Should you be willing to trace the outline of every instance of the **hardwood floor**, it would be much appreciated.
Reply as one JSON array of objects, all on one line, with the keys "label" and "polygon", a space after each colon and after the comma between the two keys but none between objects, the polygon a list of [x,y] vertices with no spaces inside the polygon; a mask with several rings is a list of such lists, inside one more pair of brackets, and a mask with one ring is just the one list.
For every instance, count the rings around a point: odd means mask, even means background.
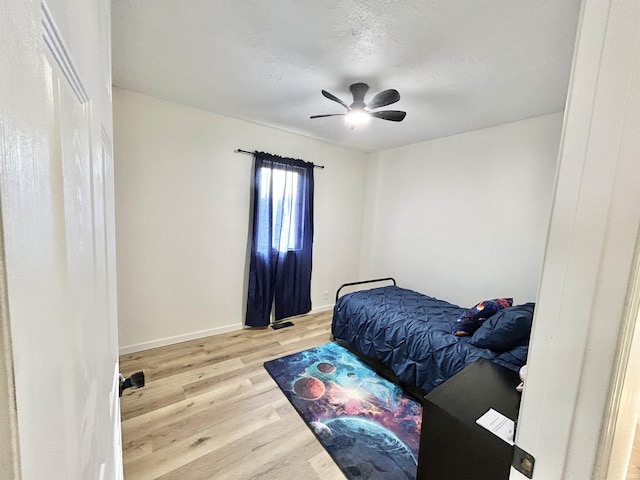
[{"label": "hardwood floor", "polygon": [[294,319],[295,326],[278,330],[268,329],[244,330],[122,356],[120,360],[120,370],[125,376],[144,369],[147,384],[143,389],[125,391],[121,401],[125,480],[161,479],[166,480],[259,479],[264,480],[303,479],[344,480],[344,476],[290,404],[263,367],[263,362],[329,342],[331,311]]},{"label": "hardwood floor", "polygon": [[636,427],[636,428],[630,461],[628,468],[627,475],[627,479],[640,479],[640,423]]}]

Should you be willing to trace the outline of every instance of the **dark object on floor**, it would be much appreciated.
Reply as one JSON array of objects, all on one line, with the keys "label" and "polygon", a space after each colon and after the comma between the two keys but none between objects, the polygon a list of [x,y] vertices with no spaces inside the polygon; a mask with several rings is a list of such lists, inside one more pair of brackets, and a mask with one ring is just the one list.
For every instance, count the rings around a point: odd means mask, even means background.
[{"label": "dark object on floor", "polygon": [[135,389],[139,388],[144,387],[145,383],[145,376],[143,371],[132,374],[129,378],[125,378],[122,374],[120,377],[119,396],[121,397],[125,389],[130,388]]},{"label": "dark object on floor", "polygon": [[265,362],[264,366],[302,418],[348,479],[353,480],[387,479],[406,480],[415,480],[416,476],[422,413],[421,404],[409,396],[398,386],[381,377],[369,366],[348,350],[333,342],[274,360]]},{"label": "dark object on floor", "polygon": [[287,321],[286,322],[282,322],[274,323],[271,324],[271,328],[275,330],[284,328],[292,326],[294,326],[293,322]]},{"label": "dark object on floor", "polygon": [[519,377],[517,373],[485,359],[481,359],[467,367],[424,397],[423,412],[423,428],[421,438],[418,473],[418,479],[457,480],[461,479],[488,480],[508,480],[513,454],[513,447],[475,422],[491,408],[512,420],[517,421],[521,395],[515,388],[519,383]]}]

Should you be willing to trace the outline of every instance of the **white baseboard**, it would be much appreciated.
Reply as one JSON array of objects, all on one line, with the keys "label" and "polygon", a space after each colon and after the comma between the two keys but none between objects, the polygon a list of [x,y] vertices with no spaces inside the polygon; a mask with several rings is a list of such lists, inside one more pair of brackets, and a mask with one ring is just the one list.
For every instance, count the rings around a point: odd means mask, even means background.
[{"label": "white baseboard", "polygon": [[233,324],[230,325],[179,335],[139,343],[120,347],[119,350],[119,354],[123,355],[151,349],[188,341],[224,333],[240,330],[243,328],[242,324]]},{"label": "white baseboard", "polygon": [[[235,324],[179,335],[139,343],[120,347],[119,354],[124,355],[174,344],[197,339],[219,334],[240,330],[245,327],[241,324]],[[313,308],[310,312],[302,316],[333,310],[335,304],[329,304]]]},{"label": "white baseboard", "polygon": [[[293,320],[297,318],[303,318],[309,315],[311,315],[324,312],[333,310],[334,306],[333,304],[329,304],[331,305],[326,305],[318,307],[312,308],[309,312],[302,314],[289,317],[287,317],[281,320]],[[273,318],[272,321],[273,323]]]},{"label": "white baseboard", "polygon": [[335,309],[334,308],[334,304],[328,304],[330,305],[326,305],[313,308],[312,309],[308,314],[312,314],[319,313],[331,310]]}]

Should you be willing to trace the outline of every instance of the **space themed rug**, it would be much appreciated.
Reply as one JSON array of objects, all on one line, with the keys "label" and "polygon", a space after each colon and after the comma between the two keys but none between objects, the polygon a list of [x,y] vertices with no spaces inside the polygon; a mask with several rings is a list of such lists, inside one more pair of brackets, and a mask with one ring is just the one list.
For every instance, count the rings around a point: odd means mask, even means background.
[{"label": "space themed rug", "polygon": [[263,365],[286,396],[349,480],[366,480],[416,479],[422,412],[422,408],[419,403],[404,394],[401,388],[379,376],[374,370],[346,349],[335,343],[330,343],[267,362]]}]

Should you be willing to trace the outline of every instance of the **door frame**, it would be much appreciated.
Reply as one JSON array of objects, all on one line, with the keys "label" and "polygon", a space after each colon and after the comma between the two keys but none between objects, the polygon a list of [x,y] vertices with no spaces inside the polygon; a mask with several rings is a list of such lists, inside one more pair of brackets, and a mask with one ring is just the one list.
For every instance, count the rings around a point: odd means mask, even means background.
[{"label": "door frame", "polygon": [[[636,277],[640,220],[640,140],[636,139],[640,126],[640,3],[627,0],[584,0],[578,30],[561,143],[556,189],[530,347],[528,375],[521,408],[516,443],[536,458],[533,478],[573,480],[605,478],[613,440],[611,425],[620,408],[619,377],[626,365],[625,357],[637,311],[633,310],[632,294]],[[511,479],[523,480],[524,476],[512,469]]]},{"label": "door frame", "polygon": [[17,419],[17,412],[15,398],[15,388],[13,364],[13,354],[11,344],[11,334],[9,313],[4,251],[2,215],[2,208],[0,204],[0,446],[0,471],[7,475],[7,480],[17,480],[21,479],[19,459],[19,445]]},{"label": "door frame", "polygon": [[629,300],[617,355],[617,359],[608,408],[608,417],[604,426],[598,456],[598,464],[604,478],[608,480],[626,480],[637,424],[640,417],[640,376],[638,372],[640,361],[640,244],[636,249],[636,256],[633,280],[630,290]]}]

